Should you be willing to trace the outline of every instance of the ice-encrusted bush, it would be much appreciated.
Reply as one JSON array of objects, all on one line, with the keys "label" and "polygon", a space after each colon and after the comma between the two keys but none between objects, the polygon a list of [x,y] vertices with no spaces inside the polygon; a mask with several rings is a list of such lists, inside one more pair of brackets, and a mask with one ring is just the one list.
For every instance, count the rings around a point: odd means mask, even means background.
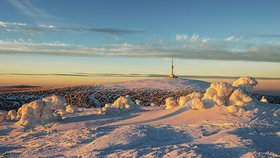
[{"label": "ice-encrusted bush", "polygon": [[243,76],[238,79],[239,80],[234,81],[232,85],[235,87],[237,87],[246,92],[251,93],[253,92],[253,87],[257,85],[258,83],[255,78],[248,76]]},{"label": "ice-encrusted bush", "polygon": [[229,103],[230,105],[243,106],[252,101],[252,98],[251,97],[247,95],[247,93],[240,89],[236,89],[231,95],[229,99]]},{"label": "ice-encrusted bush", "polygon": [[160,106],[156,104],[154,104],[156,103],[151,103],[150,107],[151,106]]},{"label": "ice-encrusted bush", "polygon": [[7,117],[9,118],[7,119],[13,120],[17,119],[17,114],[16,110],[10,110],[8,113]]},{"label": "ice-encrusted bush", "polygon": [[209,99],[213,100],[216,104],[217,105],[225,105],[229,97],[234,90],[235,88],[228,83],[224,82],[215,82],[210,85],[210,86],[206,91],[204,95],[204,96],[205,99]]},{"label": "ice-encrusted bush", "polygon": [[261,100],[259,101],[262,102],[268,103],[268,100],[264,97],[266,96],[262,96]]},{"label": "ice-encrusted bush", "polygon": [[203,96],[203,94],[198,92],[194,92],[186,96],[182,96],[180,97],[178,102],[179,104],[179,106],[185,106],[187,102],[195,98],[200,98],[200,100]]},{"label": "ice-encrusted bush", "polygon": [[230,113],[235,113],[239,112],[239,107],[235,105],[229,105],[231,106],[227,106],[227,111]]},{"label": "ice-encrusted bush", "polygon": [[135,103],[140,106],[142,105],[142,101],[138,99],[134,101],[136,102]]},{"label": "ice-encrusted bush", "polygon": [[47,97],[40,100],[36,100],[24,105],[18,109],[18,114],[20,118],[20,119],[17,123],[18,125],[25,126],[33,126],[39,124],[44,124],[59,120],[63,119],[62,118],[60,114],[58,112],[65,109],[66,104],[66,100],[63,98],[58,96],[52,95],[54,96]]},{"label": "ice-encrusted bush", "polygon": [[176,100],[172,97],[168,97],[165,101],[166,102],[165,107],[166,105],[166,110],[173,108],[178,106],[178,104]]},{"label": "ice-encrusted bush", "polygon": [[75,105],[67,105],[66,108],[66,113],[74,113],[78,112],[78,107]]},{"label": "ice-encrusted bush", "polygon": [[132,102],[131,96],[128,95],[124,97],[123,96],[119,97],[113,104],[105,104],[105,106],[104,107],[100,109],[99,114],[117,114],[125,111],[137,109],[139,107],[133,100]]},{"label": "ice-encrusted bush", "polygon": [[203,100],[200,98],[195,98],[191,100],[191,108],[194,110],[201,110],[206,108],[204,100]]},{"label": "ice-encrusted bush", "polygon": [[7,111],[4,111],[0,110],[0,124],[2,122],[6,119],[7,115]]}]

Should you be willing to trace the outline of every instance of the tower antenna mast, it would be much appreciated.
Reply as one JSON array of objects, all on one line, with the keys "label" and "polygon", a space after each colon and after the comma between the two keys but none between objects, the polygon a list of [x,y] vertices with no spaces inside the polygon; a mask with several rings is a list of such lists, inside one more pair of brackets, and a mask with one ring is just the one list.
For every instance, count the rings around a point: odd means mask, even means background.
[{"label": "tower antenna mast", "polygon": [[171,70],[171,74],[166,77],[170,78],[178,78],[174,73],[174,68],[173,57],[172,57]]}]

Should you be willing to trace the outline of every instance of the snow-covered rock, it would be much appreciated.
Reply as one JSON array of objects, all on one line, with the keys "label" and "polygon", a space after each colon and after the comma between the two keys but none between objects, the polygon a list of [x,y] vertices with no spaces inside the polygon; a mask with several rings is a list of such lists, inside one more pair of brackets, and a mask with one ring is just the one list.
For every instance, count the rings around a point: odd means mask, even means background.
[{"label": "snow-covered rock", "polygon": [[166,102],[165,107],[166,105],[166,110],[173,108],[178,106],[178,105],[176,101],[173,97],[169,97],[164,101]]},{"label": "snow-covered rock", "polygon": [[17,119],[17,112],[15,110],[11,110],[9,111],[7,117],[8,115],[8,119],[13,120]]},{"label": "snow-covered rock", "polygon": [[182,96],[180,97],[178,102],[179,104],[179,106],[185,106],[187,102],[195,98],[202,98],[203,96],[203,94],[198,92],[194,92],[186,96]]},{"label": "snow-covered rock", "polygon": [[75,105],[67,105],[66,108],[66,113],[74,113],[78,112],[78,107]]},{"label": "snow-covered rock", "polygon": [[252,93],[253,91],[253,87],[257,85],[258,83],[253,77],[247,76],[243,76],[238,79],[239,80],[234,81],[232,85],[235,87],[237,87],[247,92]]},{"label": "snow-covered rock", "polygon": [[205,100],[206,99],[210,99],[213,100],[216,104],[217,105],[225,105],[226,103],[226,101],[234,90],[235,88],[228,83],[224,82],[215,82],[210,85],[210,86],[206,91],[204,95]]},{"label": "snow-covered rock", "polygon": [[266,96],[262,96],[261,100],[259,101],[263,102],[268,103],[268,100],[264,97]]},{"label": "snow-covered rock", "polygon": [[245,93],[244,91],[240,89],[236,89],[231,95],[229,99],[229,103],[230,105],[243,106],[247,104],[248,103],[252,102],[252,98]]},{"label": "snow-covered rock", "polygon": [[20,107],[18,111],[18,115],[20,116],[20,120],[16,123],[19,125],[24,126],[33,126],[39,124],[44,124],[52,122],[57,120],[61,120],[61,115],[57,112],[61,110],[61,109],[65,109],[66,102],[64,98],[57,96],[52,95],[54,96],[44,98],[41,100],[36,100],[27,104],[22,105],[22,107]]}]

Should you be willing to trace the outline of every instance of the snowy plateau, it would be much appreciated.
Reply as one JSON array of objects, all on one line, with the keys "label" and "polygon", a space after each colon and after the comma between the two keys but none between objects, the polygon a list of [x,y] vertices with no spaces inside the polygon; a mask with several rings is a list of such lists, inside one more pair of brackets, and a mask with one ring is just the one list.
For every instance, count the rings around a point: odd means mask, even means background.
[{"label": "snowy plateau", "polygon": [[261,157],[280,157],[280,103],[272,103],[268,97],[257,96],[252,89],[259,83],[252,77],[242,77],[233,83],[219,82],[209,83],[201,81],[176,78],[162,78],[83,86],[70,87],[51,89],[34,89],[0,92],[0,99],[0,156],[5,157],[150,157],[215,157],[219,158],[228,157],[242,157],[246,158]]}]

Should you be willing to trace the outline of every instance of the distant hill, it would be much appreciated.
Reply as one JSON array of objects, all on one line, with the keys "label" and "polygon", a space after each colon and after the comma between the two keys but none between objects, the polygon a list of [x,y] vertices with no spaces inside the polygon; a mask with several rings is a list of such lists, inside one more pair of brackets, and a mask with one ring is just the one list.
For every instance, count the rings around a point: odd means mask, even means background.
[{"label": "distant hill", "polygon": [[11,86],[0,86],[0,88],[40,88],[40,86],[24,85],[15,85]]},{"label": "distant hill", "polygon": [[106,87],[115,88],[134,89],[143,89],[141,88],[148,89],[165,89],[169,90],[184,89],[200,89],[204,90],[208,88],[210,85],[210,83],[202,81],[196,80],[187,79],[179,78],[157,78],[155,79],[136,80],[130,81],[121,82],[113,83],[108,83],[103,85]]}]

